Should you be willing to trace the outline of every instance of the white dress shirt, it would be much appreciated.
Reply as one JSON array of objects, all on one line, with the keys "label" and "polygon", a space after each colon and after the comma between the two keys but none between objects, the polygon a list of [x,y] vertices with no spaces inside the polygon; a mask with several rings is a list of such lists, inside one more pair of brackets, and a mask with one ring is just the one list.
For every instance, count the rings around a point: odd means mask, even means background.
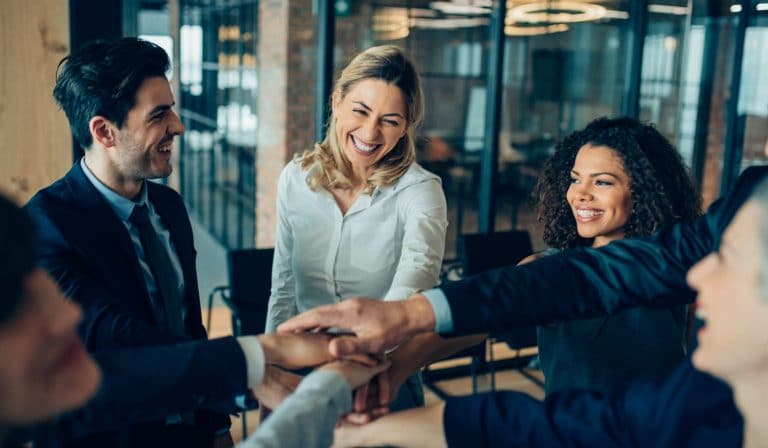
[{"label": "white dress shirt", "polygon": [[299,313],[324,304],[331,304],[355,296],[384,297],[386,301],[404,299],[416,291],[433,287],[437,284],[444,251],[447,222],[445,197],[438,177],[414,163],[402,177],[392,185],[375,189],[371,195],[361,193],[347,212],[343,214],[331,193],[322,187],[313,192],[306,183],[311,170],[303,171],[296,161],[292,161],[283,170],[279,179],[277,199],[278,226],[266,331],[273,332],[279,324]]}]

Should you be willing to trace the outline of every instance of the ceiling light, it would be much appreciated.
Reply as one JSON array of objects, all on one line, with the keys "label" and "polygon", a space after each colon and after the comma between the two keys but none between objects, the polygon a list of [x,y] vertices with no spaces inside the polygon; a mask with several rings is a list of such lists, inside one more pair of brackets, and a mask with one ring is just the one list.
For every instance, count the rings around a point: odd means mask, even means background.
[{"label": "ceiling light", "polygon": [[488,25],[488,18],[446,18],[444,19],[414,19],[411,25],[415,28],[428,29],[444,29],[469,28]]},{"label": "ceiling light", "polygon": [[505,35],[513,37],[524,36],[531,36],[549,34],[563,32],[569,29],[568,25],[564,24],[553,24],[555,25],[541,26],[522,26],[506,25],[504,31]]},{"label": "ceiling light", "polygon": [[740,13],[742,10],[742,6],[739,4],[734,4],[730,6],[730,11],[733,13]]},{"label": "ceiling light", "polygon": [[758,3],[756,6],[756,10],[759,11],[768,11],[768,3]]},{"label": "ceiling light", "polygon": [[489,7],[481,6],[464,2],[462,3],[443,1],[435,1],[430,3],[430,8],[437,10],[445,14],[470,15],[485,15],[490,14],[491,10]]},{"label": "ceiling light", "polygon": [[688,7],[675,6],[659,4],[649,4],[648,7],[648,11],[654,13],[676,15],[686,15],[690,12]]},{"label": "ceiling light", "polygon": [[402,39],[408,36],[410,32],[410,20],[408,16],[408,12],[406,8],[382,8],[375,10],[372,19],[372,29],[374,33],[374,39],[381,41]]},{"label": "ceiling light", "polygon": [[525,4],[513,7],[508,15],[514,22],[521,23],[571,23],[597,20],[605,16],[606,10],[603,6],[573,1],[543,1],[533,3]]}]

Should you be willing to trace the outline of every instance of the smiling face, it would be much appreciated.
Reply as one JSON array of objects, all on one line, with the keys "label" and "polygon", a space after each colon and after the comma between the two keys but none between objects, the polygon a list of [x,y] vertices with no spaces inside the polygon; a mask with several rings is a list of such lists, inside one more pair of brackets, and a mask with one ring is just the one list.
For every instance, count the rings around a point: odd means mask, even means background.
[{"label": "smiling face", "polygon": [[0,359],[6,360],[0,367],[0,426],[26,424],[42,421],[62,412],[81,406],[94,394],[99,384],[100,372],[94,361],[84,350],[75,329],[82,316],[78,307],[64,297],[58,287],[46,272],[38,268],[28,274],[24,281],[24,298],[15,314],[0,326]]},{"label": "smiling face", "polygon": [[374,166],[395,148],[402,137],[406,134],[408,126],[406,112],[406,103],[402,91],[395,85],[376,79],[366,79],[356,83],[342,99],[337,92],[333,97],[333,112],[336,122],[335,126],[336,138],[346,157],[355,169],[365,171]]},{"label": "smiling face", "polygon": [[571,173],[571,183],[565,196],[574,216],[579,236],[586,239],[594,239],[592,247],[599,247],[624,236],[624,228],[632,212],[632,205],[629,178],[618,155],[609,147],[586,144],[579,149]]},{"label": "smiling face", "polygon": [[120,180],[138,181],[169,176],[172,171],[171,160],[171,149],[174,137],[183,133],[184,127],[178,116],[172,108],[175,102],[168,80],[164,77],[153,77],[145,80],[137,91],[135,105],[128,113],[122,127],[117,131],[115,147],[110,151],[117,176]]},{"label": "smiling face", "polygon": [[768,299],[765,295],[762,277],[765,242],[761,242],[765,217],[755,202],[751,201],[742,207],[724,233],[719,250],[703,259],[688,272],[687,281],[698,293],[696,305],[698,317],[705,320],[705,325],[698,333],[699,345],[693,356],[693,363],[697,368],[716,375],[730,382],[744,375],[764,374],[768,366]]}]

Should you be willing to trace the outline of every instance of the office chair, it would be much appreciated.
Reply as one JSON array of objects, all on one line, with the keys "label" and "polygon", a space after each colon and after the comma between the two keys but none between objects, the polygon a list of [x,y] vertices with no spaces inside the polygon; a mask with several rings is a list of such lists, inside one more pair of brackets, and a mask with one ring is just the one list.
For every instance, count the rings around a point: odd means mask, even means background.
[{"label": "office chair", "polygon": [[[462,235],[458,242],[459,257],[462,261],[463,267],[462,276],[467,277],[489,270],[506,266],[515,265],[533,252],[529,232],[522,230],[507,231],[484,234],[470,234]],[[508,330],[501,334],[492,335],[492,338],[500,339],[516,352],[514,368],[521,374],[536,384],[543,387],[543,383],[523,369],[520,351],[524,348],[536,346],[537,342],[536,326],[527,326]],[[491,380],[491,388],[495,390],[495,377],[492,340],[489,346]]]},{"label": "office chair", "polygon": [[[229,285],[214,288],[209,295],[208,306],[207,329],[211,328],[211,314],[214,297],[218,294],[231,312],[231,318],[232,332],[234,336],[249,335],[256,335],[264,333],[271,285],[271,272],[274,253],[274,248],[265,249],[251,249],[231,250],[227,256]],[[243,440],[247,439],[246,415],[244,410],[241,417]],[[250,403],[255,408],[259,403]]]}]

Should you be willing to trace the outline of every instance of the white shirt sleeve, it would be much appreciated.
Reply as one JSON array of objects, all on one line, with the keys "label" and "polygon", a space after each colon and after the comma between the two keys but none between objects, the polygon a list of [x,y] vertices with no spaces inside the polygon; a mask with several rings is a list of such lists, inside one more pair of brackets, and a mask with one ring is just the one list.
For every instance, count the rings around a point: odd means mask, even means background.
[{"label": "white shirt sleeve", "polygon": [[282,172],[279,179],[277,197],[277,231],[272,271],[272,281],[265,329],[265,333],[274,333],[279,325],[294,316],[298,314],[296,302],[292,255],[293,251],[293,234],[288,218],[287,201],[290,193],[288,187],[292,169],[296,171],[297,167],[293,166],[294,162],[290,162]]},{"label": "white shirt sleeve", "polygon": [[404,232],[401,254],[394,277],[389,290],[385,296],[384,300],[402,300],[419,290],[432,288],[438,284],[441,266],[444,254],[447,223],[447,209],[445,197],[440,183],[436,178],[410,186],[402,192],[398,205],[398,214],[404,222]]},{"label": "white shirt sleeve", "polygon": [[332,445],[334,426],[339,417],[350,410],[352,405],[351,389],[345,379],[339,373],[318,370],[307,376],[300,384],[294,393],[286,399],[254,433],[237,448],[266,448],[277,447],[284,448],[327,447]]},{"label": "white shirt sleeve", "polygon": [[247,383],[249,389],[254,389],[262,383],[264,377],[266,360],[263,348],[258,340],[257,336],[243,336],[236,338],[244,355],[246,363]]}]

